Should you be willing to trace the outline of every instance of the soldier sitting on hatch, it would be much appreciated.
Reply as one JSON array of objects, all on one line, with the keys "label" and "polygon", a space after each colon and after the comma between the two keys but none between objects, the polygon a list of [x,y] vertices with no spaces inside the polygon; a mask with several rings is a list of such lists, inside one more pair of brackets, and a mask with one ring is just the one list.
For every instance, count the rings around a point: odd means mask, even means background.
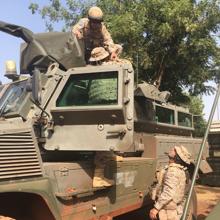
[{"label": "soldier sitting on hatch", "polygon": [[[111,104],[115,102],[115,98],[117,97],[117,86],[115,82],[113,82],[117,79],[108,78],[110,79],[100,80],[96,81],[96,80],[92,81],[90,86],[89,95],[90,99],[89,97],[90,102],[93,102],[97,103],[97,102],[105,104]],[[94,164],[95,162],[95,168],[93,180],[93,187],[108,187],[113,185],[115,180],[104,177],[104,171],[107,163],[111,161],[122,161],[124,158],[120,156],[111,151],[97,151],[95,157]],[[92,50],[90,59],[89,60],[91,64],[96,65],[115,63],[118,61],[108,61],[110,60],[110,56],[109,52],[104,49],[103,47],[97,47]],[[116,53],[120,53],[120,48],[116,46],[116,50],[115,48]]]},{"label": "soldier sitting on hatch", "polygon": [[171,148],[168,154],[169,160],[169,165],[165,166],[160,172],[157,176],[158,178],[158,182],[154,190],[153,194],[152,199],[155,200],[154,208],[150,210],[150,214],[149,215],[152,220],[158,219],[157,216],[158,214],[160,220],[178,220],[181,218],[184,206],[185,196],[186,191],[187,181],[189,181],[189,174],[187,168],[190,163],[190,159],[191,155],[190,154],[185,147],[181,146],[176,146]]},{"label": "soldier sitting on hatch", "polygon": [[92,50],[91,55],[89,59],[89,63],[92,65],[110,64],[127,64],[131,64],[129,60],[125,59],[123,59],[119,58],[119,56],[122,51],[122,47],[120,45],[116,44],[114,46],[116,54],[117,54],[117,58],[114,60],[113,61],[111,60],[109,52],[104,49],[106,48],[101,47],[97,47]]},{"label": "soldier sitting on hatch", "polygon": [[[87,64],[92,50],[96,47],[103,47],[108,51],[110,55],[110,59],[113,60],[117,58],[117,55],[115,45],[111,37],[111,36],[103,22],[103,14],[102,10],[98,7],[91,7],[88,12],[88,18],[84,18],[80,19],[78,23],[72,27],[72,32],[78,39],[82,39],[84,40],[85,48],[85,57]],[[118,45],[121,49],[122,51],[122,46]]]}]

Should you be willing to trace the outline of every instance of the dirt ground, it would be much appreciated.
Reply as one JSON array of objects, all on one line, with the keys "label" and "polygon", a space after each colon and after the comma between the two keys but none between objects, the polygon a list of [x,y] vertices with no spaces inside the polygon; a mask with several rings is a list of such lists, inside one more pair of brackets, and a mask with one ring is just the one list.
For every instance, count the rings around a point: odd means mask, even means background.
[{"label": "dirt ground", "polygon": [[197,220],[204,220],[208,214],[214,207],[219,200],[220,202],[220,187],[211,187],[199,185],[197,185],[196,188],[198,202],[197,207],[197,213],[198,215]]},{"label": "dirt ground", "polygon": [[[197,220],[205,220],[206,217],[214,207],[219,200],[220,202],[220,187],[211,187],[199,185],[196,186],[197,200]],[[141,209],[132,213],[128,215],[128,214],[115,218],[113,219],[116,220],[135,220],[133,219],[142,220],[149,220],[148,216],[149,212],[150,211],[145,209],[147,208],[143,209]]]}]

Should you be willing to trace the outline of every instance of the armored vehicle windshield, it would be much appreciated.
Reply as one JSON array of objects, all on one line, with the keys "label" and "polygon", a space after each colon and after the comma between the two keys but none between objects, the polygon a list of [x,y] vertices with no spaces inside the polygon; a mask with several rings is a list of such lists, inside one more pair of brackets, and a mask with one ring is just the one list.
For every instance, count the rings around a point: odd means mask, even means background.
[{"label": "armored vehicle windshield", "polygon": [[112,72],[99,73],[89,74],[91,73],[79,75],[71,75],[60,95],[56,103],[56,107],[71,106],[81,106],[104,105],[111,105],[118,104],[118,76],[117,72],[112,71]]},{"label": "armored vehicle windshield", "polygon": [[19,115],[19,113],[22,107],[22,103],[26,100],[27,100],[29,95],[27,91],[26,90],[27,79],[25,80],[23,80],[12,83],[0,88],[0,89],[2,92],[3,93],[0,100],[0,110],[1,108],[0,115],[3,116],[12,116]]}]

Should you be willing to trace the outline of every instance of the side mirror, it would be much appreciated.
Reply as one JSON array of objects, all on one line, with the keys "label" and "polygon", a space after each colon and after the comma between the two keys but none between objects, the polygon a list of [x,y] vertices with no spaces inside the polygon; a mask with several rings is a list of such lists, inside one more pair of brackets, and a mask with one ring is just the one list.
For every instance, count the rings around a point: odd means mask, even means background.
[{"label": "side mirror", "polygon": [[37,69],[36,68],[33,72],[32,78],[31,78],[27,84],[26,89],[28,92],[32,92],[33,101],[37,104],[40,105],[41,103],[41,92],[42,94],[41,78],[40,71]]}]

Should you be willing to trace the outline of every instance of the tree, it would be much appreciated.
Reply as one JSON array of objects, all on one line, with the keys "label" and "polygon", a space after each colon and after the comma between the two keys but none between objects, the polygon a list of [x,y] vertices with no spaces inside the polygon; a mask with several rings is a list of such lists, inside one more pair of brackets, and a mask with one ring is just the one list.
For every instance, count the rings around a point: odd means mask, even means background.
[{"label": "tree", "polygon": [[83,0],[79,1],[69,0],[48,0],[48,5],[40,6],[38,3],[34,2],[30,3],[29,8],[31,10],[32,14],[39,13],[45,21],[45,23],[47,30],[52,31],[53,31],[53,25],[56,23],[61,22],[63,23],[63,27],[62,31],[67,31],[73,24],[77,22],[78,19],[82,16],[86,14],[87,10],[90,6],[96,2],[95,0]]},{"label": "tree", "polygon": [[[97,0],[96,4],[102,8],[105,14],[105,21],[113,37],[114,41],[123,45],[125,57],[130,57],[133,61],[133,65],[140,75],[140,79],[154,83],[162,90],[168,90],[172,93],[171,101],[178,103],[189,101],[187,96],[182,93],[187,89],[190,95],[196,95],[211,92],[213,88],[205,85],[204,82],[211,80],[218,80],[220,77],[220,70],[219,65],[220,51],[217,45],[217,36],[220,26],[220,6],[218,0],[199,0],[201,1],[190,0]],[[33,13],[39,12],[47,22],[47,26],[50,30],[53,23],[62,19],[67,27],[76,22],[80,15],[85,15],[86,9],[95,1],[85,1],[81,2],[72,0],[67,0],[62,5],[60,0],[50,0],[49,5],[41,8],[34,2],[29,6]]]},{"label": "tree", "polygon": [[219,76],[219,50],[214,35],[219,31],[220,17],[220,9],[217,1],[166,0],[168,1],[159,0],[129,1],[130,0],[118,1],[100,1],[100,6],[106,11],[107,23],[113,26],[111,28],[114,38],[124,44],[125,52],[134,59],[138,51],[140,63],[140,70],[141,78],[147,81],[157,81],[162,90],[169,90],[172,95],[172,101],[177,102],[187,101],[187,96],[183,95],[182,91],[187,88],[190,94],[195,95],[212,91],[212,88],[205,86],[203,83],[210,79],[214,79]]},{"label": "tree", "polygon": [[204,106],[203,102],[201,97],[197,96],[188,96],[190,101],[188,105],[186,106],[188,107],[190,112],[194,115],[194,129],[195,127],[194,133],[193,131],[194,136],[199,137],[203,137],[205,132],[206,126],[206,121],[205,121],[203,112]]}]

